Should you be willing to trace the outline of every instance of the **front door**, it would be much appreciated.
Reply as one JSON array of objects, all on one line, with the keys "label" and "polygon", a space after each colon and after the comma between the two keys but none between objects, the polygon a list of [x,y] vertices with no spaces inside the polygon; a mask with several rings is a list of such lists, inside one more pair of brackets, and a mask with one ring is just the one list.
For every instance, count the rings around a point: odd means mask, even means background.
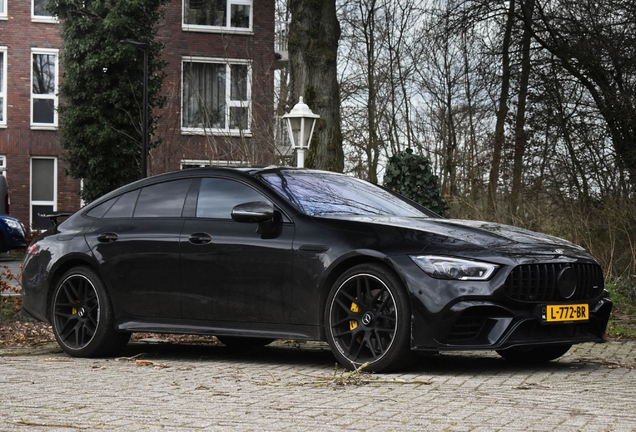
[{"label": "front door", "polygon": [[210,321],[280,323],[289,323],[292,261],[292,245],[294,226],[290,223],[282,223],[282,229],[274,236],[257,234],[257,223],[238,223],[231,218],[231,209],[238,204],[257,201],[269,201],[265,196],[250,186],[235,180],[223,178],[202,178],[198,196],[196,217],[186,219],[181,237],[181,267],[183,283],[182,296],[183,318]]}]

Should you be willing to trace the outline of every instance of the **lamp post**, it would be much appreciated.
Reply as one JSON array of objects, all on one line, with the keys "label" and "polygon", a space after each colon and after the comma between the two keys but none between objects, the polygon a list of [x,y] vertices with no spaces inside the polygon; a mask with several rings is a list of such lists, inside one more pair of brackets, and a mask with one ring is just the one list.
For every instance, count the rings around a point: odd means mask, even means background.
[{"label": "lamp post", "polygon": [[121,42],[132,46],[142,51],[144,55],[143,72],[143,92],[142,125],[142,147],[141,170],[141,178],[147,177],[148,138],[148,57],[150,45],[149,44],[130,40],[122,40]]},{"label": "lamp post", "polygon": [[287,120],[288,130],[292,146],[297,152],[297,167],[304,168],[304,152],[308,147],[312,137],[316,121],[320,116],[313,113],[309,107],[303,101],[303,97],[300,97],[298,102],[288,114],[283,115],[283,118]]}]

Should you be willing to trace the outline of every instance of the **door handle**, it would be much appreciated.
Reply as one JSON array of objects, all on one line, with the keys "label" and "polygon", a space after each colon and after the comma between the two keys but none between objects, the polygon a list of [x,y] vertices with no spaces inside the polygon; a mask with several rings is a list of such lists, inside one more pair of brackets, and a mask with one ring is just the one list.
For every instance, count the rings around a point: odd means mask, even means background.
[{"label": "door handle", "polygon": [[212,239],[210,235],[206,233],[194,233],[189,236],[189,242],[193,244],[206,244],[211,243]]},{"label": "door handle", "polygon": [[98,241],[104,243],[114,242],[114,241],[118,240],[118,238],[117,234],[113,233],[103,233],[105,234],[100,234],[97,238]]}]

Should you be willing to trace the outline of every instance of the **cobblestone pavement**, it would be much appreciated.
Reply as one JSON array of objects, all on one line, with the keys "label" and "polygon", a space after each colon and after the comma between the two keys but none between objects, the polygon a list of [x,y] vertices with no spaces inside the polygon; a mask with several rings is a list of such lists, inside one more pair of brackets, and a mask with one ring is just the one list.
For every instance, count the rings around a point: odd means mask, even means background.
[{"label": "cobblestone pavement", "polygon": [[277,430],[304,431],[314,430],[433,431],[636,431],[636,341],[578,345],[558,361],[538,366],[512,366],[492,353],[451,353],[425,358],[401,374],[351,375],[335,370],[335,360],[324,344],[294,344],[277,343],[258,352],[243,353],[233,352],[223,347],[145,344],[131,344],[120,359],[71,359],[52,345],[26,350],[0,350],[0,431],[110,431]]}]

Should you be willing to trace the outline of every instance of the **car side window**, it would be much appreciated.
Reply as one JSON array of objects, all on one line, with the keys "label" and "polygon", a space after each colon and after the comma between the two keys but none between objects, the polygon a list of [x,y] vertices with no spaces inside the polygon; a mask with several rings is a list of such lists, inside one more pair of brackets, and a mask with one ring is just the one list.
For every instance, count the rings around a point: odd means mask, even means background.
[{"label": "car side window", "polygon": [[189,187],[192,180],[190,179],[179,180],[161,183],[145,187],[140,192],[134,212],[134,217],[181,217],[184,204]]},{"label": "car side window", "polygon": [[88,211],[86,215],[93,218],[119,218],[142,217],[181,217],[188,190],[192,181],[191,179],[183,179],[153,185],[131,191],[102,203]]},{"label": "car side window", "polygon": [[94,207],[87,212],[86,216],[93,218],[102,218],[106,213],[120,197],[117,197],[104,202]]},{"label": "car side window", "polygon": [[120,196],[117,200],[110,208],[103,217],[106,218],[121,218],[132,217],[133,212],[136,201],[139,194],[139,190],[135,190]]},{"label": "car side window", "polygon": [[249,202],[261,201],[268,202],[271,201],[254,189],[242,183],[232,180],[220,178],[202,178],[197,203],[196,217],[204,218],[225,219],[231,219],[231,211],[237,205]]}]

